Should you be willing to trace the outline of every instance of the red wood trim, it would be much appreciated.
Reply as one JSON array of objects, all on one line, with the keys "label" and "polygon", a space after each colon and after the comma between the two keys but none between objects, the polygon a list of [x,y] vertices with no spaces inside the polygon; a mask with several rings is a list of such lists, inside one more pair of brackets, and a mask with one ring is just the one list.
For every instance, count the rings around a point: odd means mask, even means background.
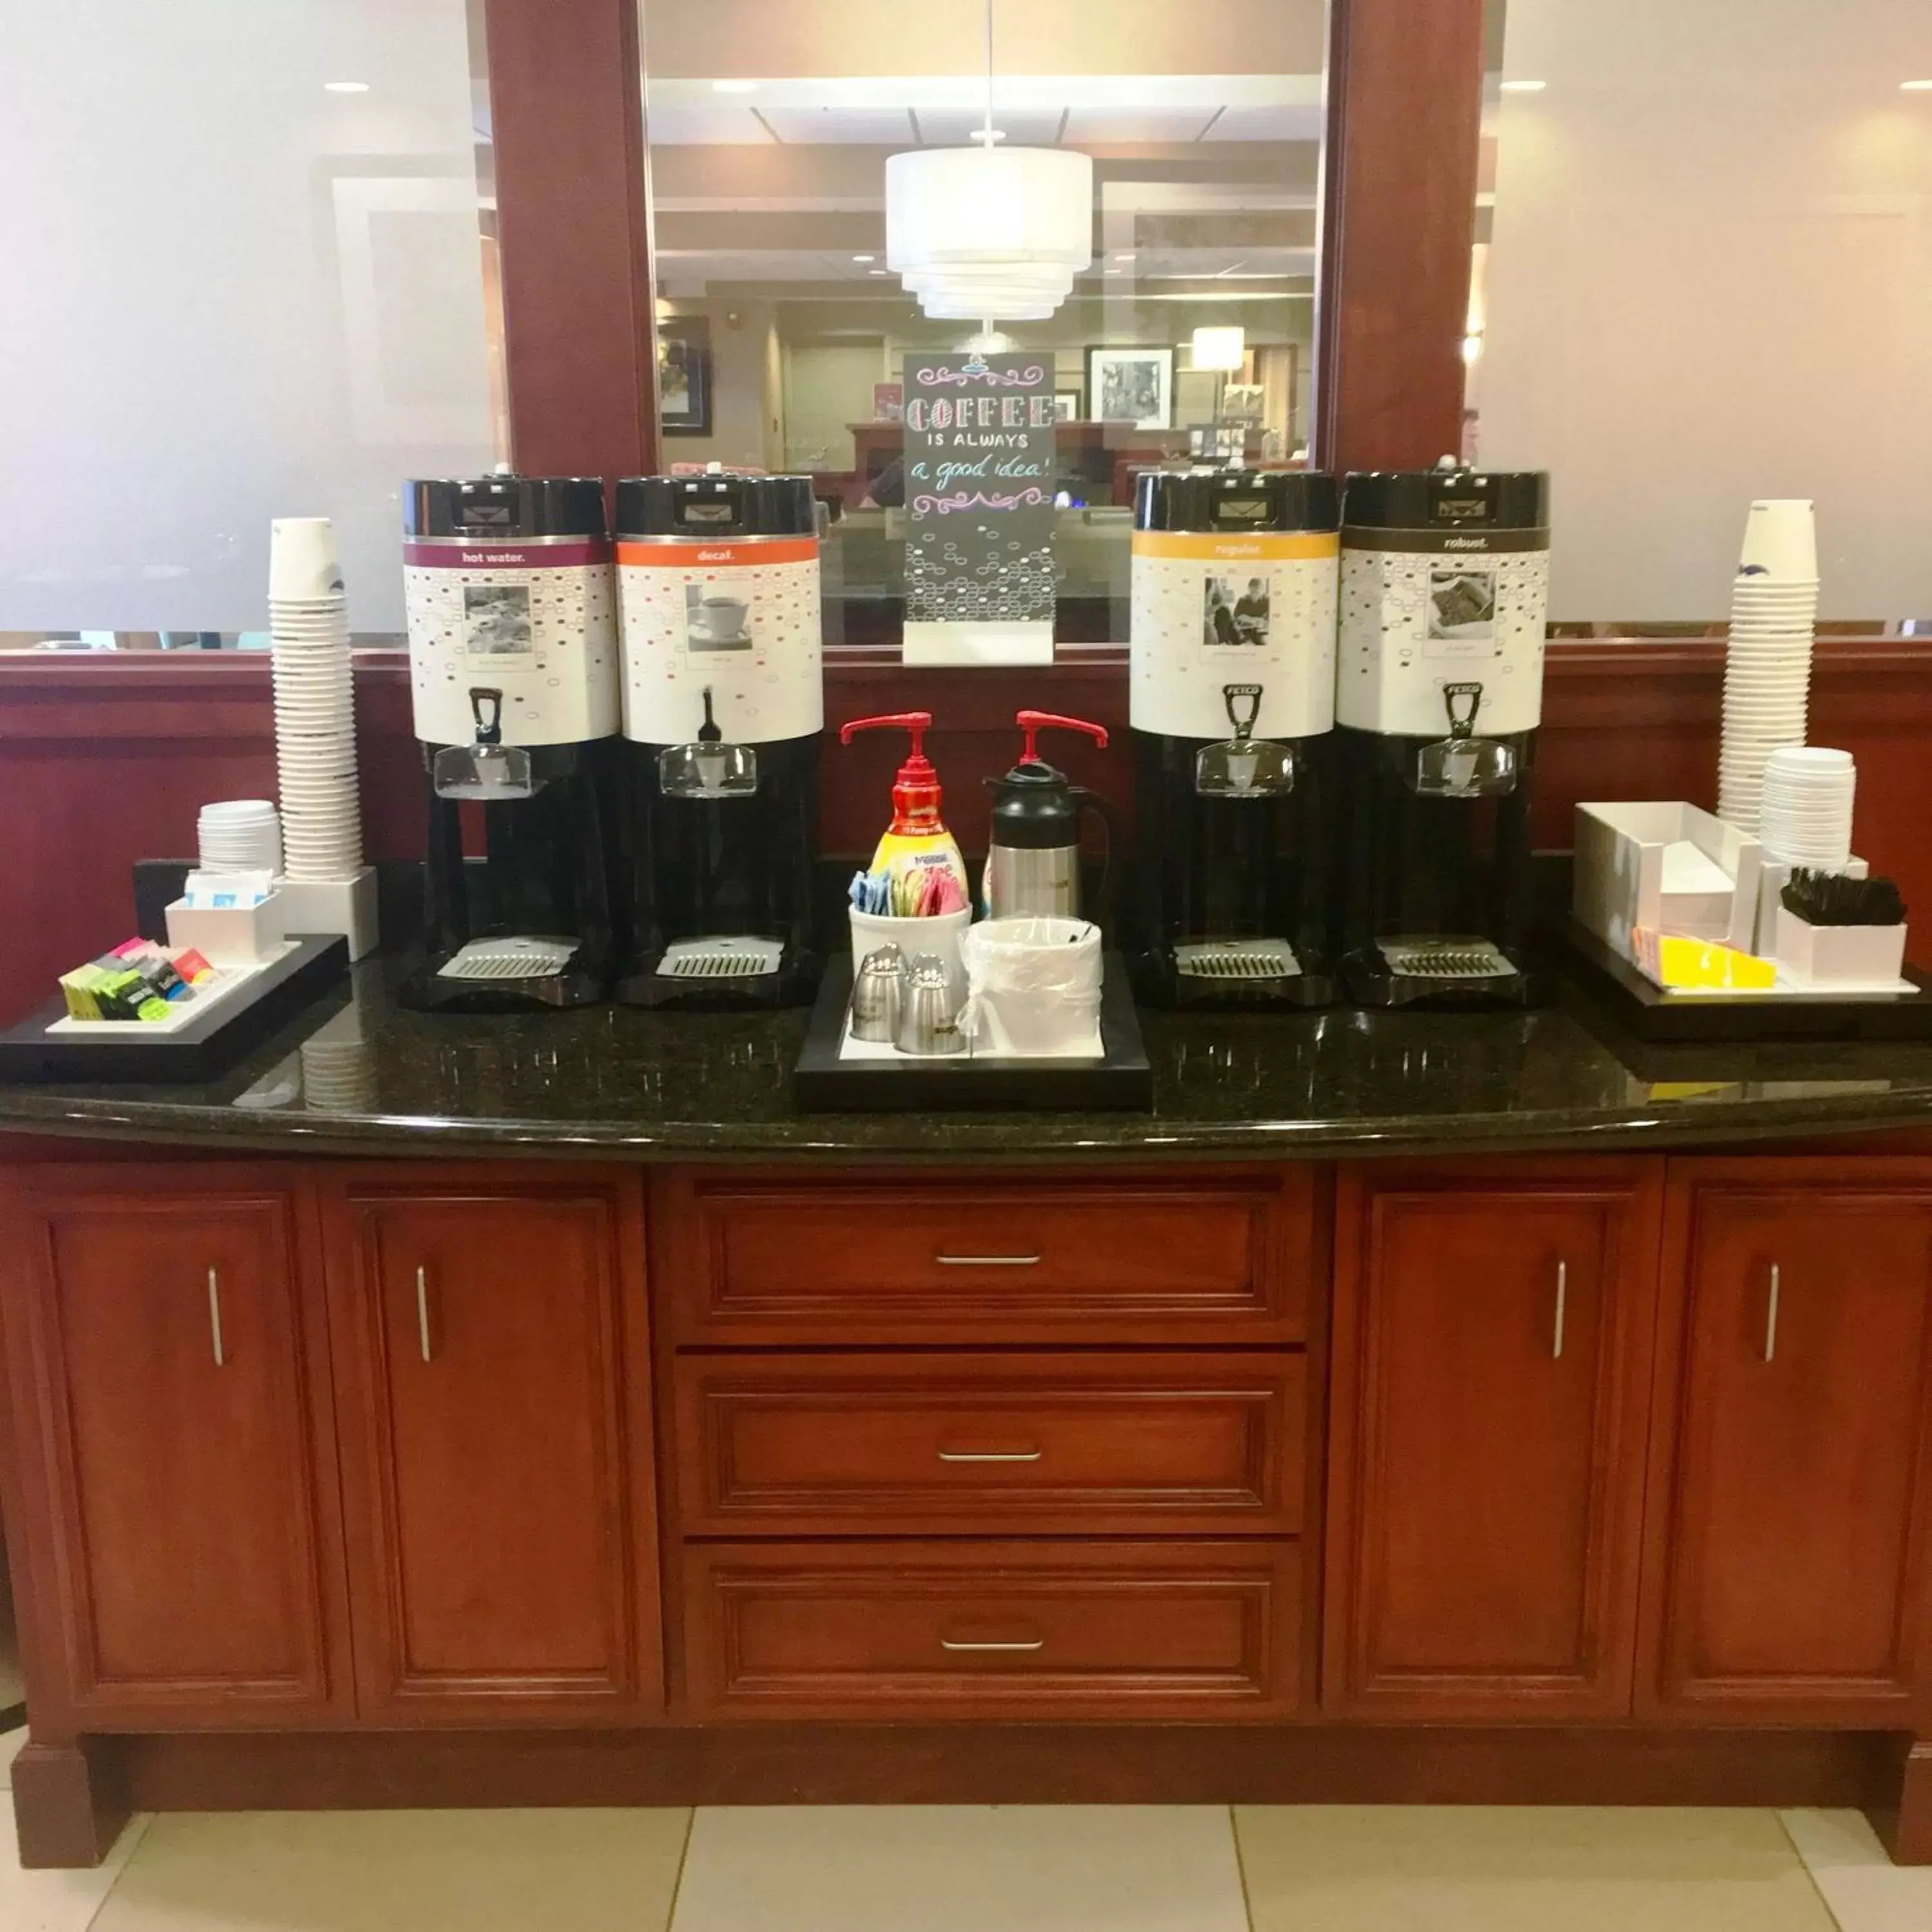
[{"label": "red wood trim", "polygon": [[652,286],[638,0],[484,0],[512,447],[518,468],[529,473],[596,475],[610,478],[653,471],[658,461]]},{"label": "red wood trim", "polygon": [[1332,0],[1318,347],[1314,462],[1324,470],[1424,466],[1460,447],[1465,372],[1462,360],[1478,174],[1484,47],[1483,0]]}]

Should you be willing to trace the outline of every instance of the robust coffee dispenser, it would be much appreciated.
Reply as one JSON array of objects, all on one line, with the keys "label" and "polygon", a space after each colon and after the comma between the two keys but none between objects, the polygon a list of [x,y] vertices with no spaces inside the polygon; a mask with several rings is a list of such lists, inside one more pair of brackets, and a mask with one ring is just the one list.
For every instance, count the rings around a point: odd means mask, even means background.
[{"label": "robust coffee dispenser", "polygon": [[616,997],[639,1006],[710,1007],[800,1004],[812,997],[820,963],[809,943],[812,839],[823,700],[819,546],[809,478],[735,476],[714,470],[703,475],[627,478],[617,484],[618,576],[622,640],[629,937]]},{"label": "robust coffee dispenser", "polygon": [[400,988],[405,1002],[418,1006],[500,1012],[533,1003],[566,1006],[604,998],[615,962],[604,826],[611,746],[619,722],[618,652],[602,484],[595,478],[525,478],[503,472],[478,478],[415,481],[404,485],[406,593],[413,717],[429,788],[423,959]]},{"label": "robust coffee dispenser", "polygon": [[1548,478],[1544,472],[1472,472],[1447,458],[1433,471],[1352,473],[1345,484],[1337,720],[1346,802],[1344,971],[1349,995],[1360,1004],[1524,1005],[1532,998],[1525,956],[1531,915],[1529,791],[1540,699],[1547,602]]},{"label": "robust coffee dispenser", "polygon": [[1333,998],[1330,760],[1338,552],[1336,488],[1332,476],[1308,472],[1228,470],[1144,474],[1137,488],[1132,562],[1130,720],[1137,735],[1138,934],[1132,952],[1141,996],[1167,1004],[1318,1006]]}]

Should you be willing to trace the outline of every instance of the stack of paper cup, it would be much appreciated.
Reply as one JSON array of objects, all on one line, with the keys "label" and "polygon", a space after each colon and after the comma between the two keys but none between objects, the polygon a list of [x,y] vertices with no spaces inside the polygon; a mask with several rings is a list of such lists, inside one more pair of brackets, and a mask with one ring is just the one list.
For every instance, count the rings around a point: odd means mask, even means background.
[{"label": "stack of paper cup", "polygon": [[343,585],[332,527],[326,518],[286,518],[272,523],[269,592],[276,731],[286,877],[296,882],[338,881],[352,878],[362,867],[351,668]]},{"label": "stack of paper cup", "polygon": [[283,868],[280,830],[275,806],[265,799],[213,802],[202,806],[198,820],[199,868],[204,872],[225,874],[260,872],[278,875]]},{"label": "stack of paper cup", "polygon": [[1733,595],[1725,670],[1718,817],[1746,832],[1757,830],[1766,761],[1774,750],[1804,744],[1819,584],[1814,510],[1809,500],[1768,500],[1751,505]]},{"label": "stack of paper cup", "polygon": [[1760,820],[1760,837],[1767,854],[1784,863],[1835,872],[1843,870],[1850,861],[1856,781],[1855,761],[1849,752],[1823,748],[1782,748],[1771,753],[1765,770]]}]

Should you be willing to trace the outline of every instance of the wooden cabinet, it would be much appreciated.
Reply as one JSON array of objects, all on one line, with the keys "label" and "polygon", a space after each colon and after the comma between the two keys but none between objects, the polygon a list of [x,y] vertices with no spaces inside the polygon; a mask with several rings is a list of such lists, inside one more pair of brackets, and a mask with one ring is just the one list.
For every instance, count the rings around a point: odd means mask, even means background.
[{"label": "wooden cabinet", "polygon": [[683,1356],[675,1364],[677,1475],[682,1531],[691,1535],[1016,1534],[1294,1533],[1303,1517],[1306,1360],[1299,1352],[1208,1355],[1105,1352],[990,1356],[923,1354]]},{"label": "wooden cabinet", "polygon": [[34,1684],[35,1722],[162,1729],[182,1724],[291,1726],[339,1717],[352,1709],[324,1318],[306,1204],[275,1171],[236,1166],[122,1169],[105,1186],[98,1170],[38,1166],[17,1174],[4,1204],[4,1328],[18,1468],[24,1587],[40,1605],[42,1678]]},{"label": "wooden cabinet", "polygon": [[1932,1484],[1928,1395],[1932,1383],[1932,1162],[1866,1159],[1831,1162],[1758,1160],[1680,1163],[1672,1202],[1650,1506],[1654,1582],[1646,1611],[1657,1665],[1646,1707],[1694,1718],[1912,1728],[1925,1688],[1925,1518]]},{"label": "wooden cabinet", "polygon": [[962,1178],[934,1174],[737,1176],[729,1169],[666,1174],[652,1187],[653,1240],[674,1340],[683,1346],[746,1346],[1153,1343],[1175,1346],[1300,1341],[1306,1336],[1307,1303],[1325,1270],[1326,1250],[1318,1226],[1318,1171],[1261,1168],[1146,1178]]},{"label": "wooden cabinet", "polygon": [[1340,1189],[1332,1366],[1323,1697],[1324,1711],[1396,1718],[1617,1715],[1630,1708],[1643,1472],[1660,1197],[1660,1163],[1602,1157],[1587,1162],[1357,1169]]},{"label": "wooden cabinet", "polygon": [[694,1546],[687,1551],[684,1648],[687,1702],[694,1716],[1043,1718],[1286,1717],[1295,1706],[1299,1646],[1298,1550],[1292,1543],[1142,1544],[1108,1542]]},{"label": "wooden cabinet", "polygon": [[392,1168],[331,1175],[322,1196],[363,1717],[376,1721],[634,1722],[662,1702],[639,1190],[634,1178],[560,1170],[542,1178],[439,1168],[409,1175]]}]

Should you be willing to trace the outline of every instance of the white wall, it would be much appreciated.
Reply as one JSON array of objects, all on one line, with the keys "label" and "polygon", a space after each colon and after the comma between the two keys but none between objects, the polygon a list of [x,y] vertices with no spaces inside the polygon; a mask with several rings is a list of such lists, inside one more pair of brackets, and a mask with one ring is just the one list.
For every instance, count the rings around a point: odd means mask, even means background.
[{"label": "white wall", "polygon": [[1932,77],[1932,8],[1924,0],[1509,0],[1504,70],[1546,88],[1502,96],[1484,350],[1474,387],[1483,463],[1553,471],[1552,617],[1680,621],[1724,616],[1747,506],[1754,496],[1813,496],[1818,502],[1826,616],[1892,620],[1932,615],[1932,94],[1900,92],[1901,80]]},{"label": "white wall", "polygon": [[[268,526],[274,514],[326,514],[338,524],[355,629],[403,628],[398,485],[405,476],[473,472],[493,461],[465,0],[66,0],[8,7],[0,29],[0,628],[262,629]],[[326,93],[327,80],[366,80],[366,94]]]}]

